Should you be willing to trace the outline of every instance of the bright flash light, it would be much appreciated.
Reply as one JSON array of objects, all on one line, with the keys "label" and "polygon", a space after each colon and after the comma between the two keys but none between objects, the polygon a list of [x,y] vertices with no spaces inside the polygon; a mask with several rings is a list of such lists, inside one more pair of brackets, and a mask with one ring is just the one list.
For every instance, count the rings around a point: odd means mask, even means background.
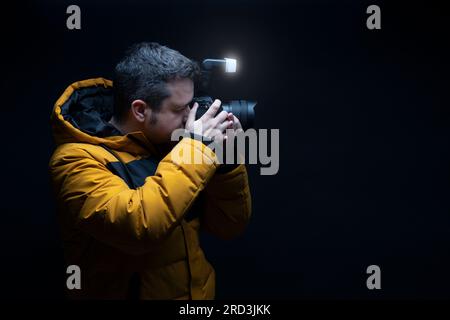
[{"label": "bright flash light", "polygon": [[225,68],[225,72],[229,73],[233,73],[236,72],[237,66],[237,60],[235,59],[225,58],[226,65]]}]

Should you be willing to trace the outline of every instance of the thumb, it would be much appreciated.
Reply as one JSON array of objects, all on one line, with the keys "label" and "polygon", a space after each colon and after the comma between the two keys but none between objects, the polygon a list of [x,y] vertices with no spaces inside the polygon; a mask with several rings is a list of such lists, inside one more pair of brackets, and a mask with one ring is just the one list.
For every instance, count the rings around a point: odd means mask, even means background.
[{"label": "thumb", "polygon": [[195,102],[193,107],[190,111],[188,115],[187,121],[186,122],[186,126],[191,125],[192,125],[195,120],[196,113],[198,108],[198,104],[199,103]]}]

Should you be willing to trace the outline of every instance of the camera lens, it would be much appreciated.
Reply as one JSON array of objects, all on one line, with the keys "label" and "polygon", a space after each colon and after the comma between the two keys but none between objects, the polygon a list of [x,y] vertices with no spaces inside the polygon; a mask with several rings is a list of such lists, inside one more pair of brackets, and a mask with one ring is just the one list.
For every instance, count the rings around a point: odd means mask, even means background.
[{"label": "camera lens", "polygon": [[233,100],[222,105],[224,111],[232,113],[239,119],[244,130],[251,128],[253,128],[255,115],[254,108],[256,106],[256,102],[252,101],[242,100]]}]

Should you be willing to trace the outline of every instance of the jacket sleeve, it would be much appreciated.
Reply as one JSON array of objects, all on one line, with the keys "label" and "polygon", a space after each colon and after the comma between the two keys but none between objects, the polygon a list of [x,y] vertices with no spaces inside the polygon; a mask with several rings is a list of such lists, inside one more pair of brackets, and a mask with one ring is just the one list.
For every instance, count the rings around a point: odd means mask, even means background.
[{"label": "jacket sleeve", "polygon": [[[213,151],[198,141],[184,137],[159,164],[154,176],[147,177],[145,184],[136,189],[130,189],[126,183],[119,177],[110,172],[107,167],[83,149],[65,148],[57,149],[49,164],[52,181],[59,208],[63,212],[65,220],[99,240],[129,253],[140,254],[151,250],[153,246],[163,240],[181,220],[195,198],[214,174],[217,165],[214,161],[215,155]],[[172,157],[173,153],[179,152],[183,148],[191,151],[192,155],[204,159],[203,163],[197,164],[187,164]]]},{"label": "jacket sleeve", "polygon": [[241,164],[232,171],[225,173],[216,173],[210,181],[204,191],[205,196],[204,201],[204,211],[201,217],[201,225],[204,230],[222,239],[230,239],[242,233],[249,221],[251,214],[251,197],[250,193],[247,173],[245,165]]}]

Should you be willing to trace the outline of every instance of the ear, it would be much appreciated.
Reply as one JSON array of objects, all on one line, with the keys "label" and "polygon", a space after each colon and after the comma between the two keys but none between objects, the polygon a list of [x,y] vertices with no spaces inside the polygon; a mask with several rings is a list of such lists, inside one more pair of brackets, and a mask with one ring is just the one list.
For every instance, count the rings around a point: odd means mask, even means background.
[{"label": "ear", "polygon": [[150,112],[151,114],[151,108],[149,108],[147,103],[142,100],[134,100],[131,105],[131,113],[132,115],[137,121],[142,123],[145,122],[146,117],[150,116],[152,115],[148,113]]}]

